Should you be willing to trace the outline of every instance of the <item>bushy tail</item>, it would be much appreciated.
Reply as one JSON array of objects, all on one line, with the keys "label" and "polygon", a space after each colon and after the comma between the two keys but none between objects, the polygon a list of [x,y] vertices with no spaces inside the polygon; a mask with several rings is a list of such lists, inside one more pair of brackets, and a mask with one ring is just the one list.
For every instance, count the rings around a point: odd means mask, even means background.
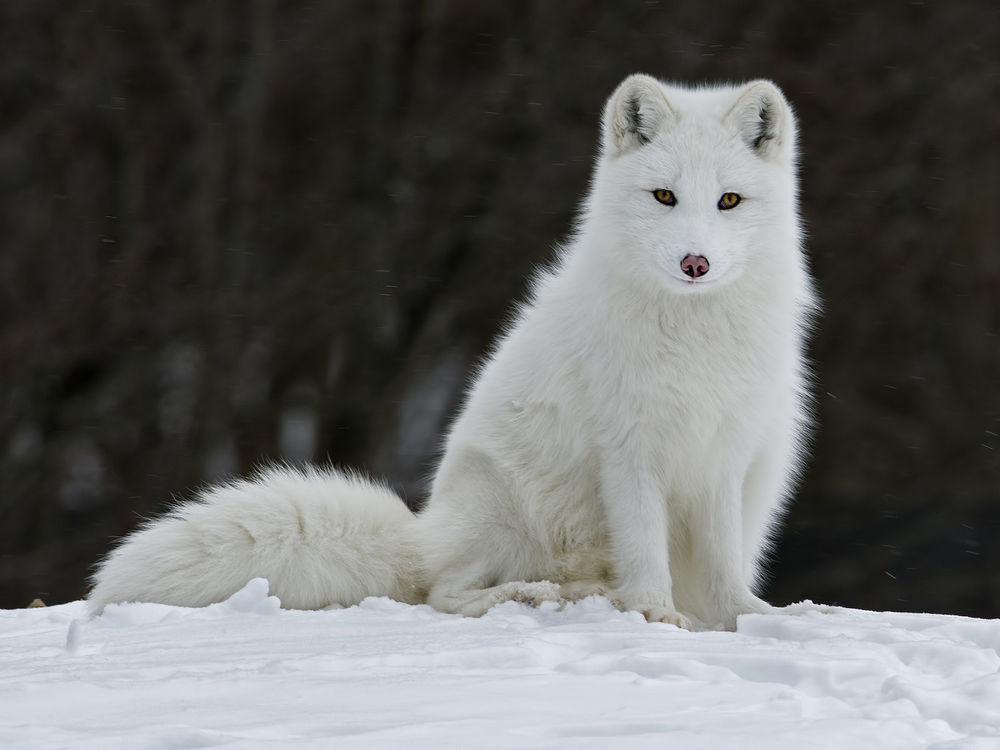
[{"label": "bushy tail", "polygon": [[138,601],[197,607],[225,600],[254,578],[268,578],[271,592],[289,609],[317,609],[332,605],[352,606],[368,596],[387,596],[410,604],[425,601],[425,576],[416,537],[415,517],[393,491],[367,480],[331,470],[274,467],[262,470],[255,477],[205,489],[194,501],[184,503],[131,534],[101,562],[92,580],[89,607],[92,614],[99,614],[108,603]]}]

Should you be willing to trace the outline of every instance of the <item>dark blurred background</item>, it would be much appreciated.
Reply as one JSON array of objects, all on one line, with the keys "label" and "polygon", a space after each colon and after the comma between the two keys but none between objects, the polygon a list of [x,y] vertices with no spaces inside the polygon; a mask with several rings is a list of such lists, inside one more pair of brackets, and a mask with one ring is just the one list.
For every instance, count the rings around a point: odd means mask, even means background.
[{"label": "dark blurred background", "polygon": [[493,2],[399,1],[76,2],[0,1],[0,608],[80,598],[91,566],[115,538],[197,486],[275,459],[333,461],[384,475],[418,505],[438,444],[464,384],[534,267],[549,258],[587,188],[603,101],[625,74],[639,70],[682,83],[772,77],[797,109],[801,132],[803,212],[809,227],[808,250],[826,306],[813,346],[819,425],[811,463],[780,540],[768,596],[778,604],[804,597],[858,607],[1000,616],[1000,12],[994,2]]}]

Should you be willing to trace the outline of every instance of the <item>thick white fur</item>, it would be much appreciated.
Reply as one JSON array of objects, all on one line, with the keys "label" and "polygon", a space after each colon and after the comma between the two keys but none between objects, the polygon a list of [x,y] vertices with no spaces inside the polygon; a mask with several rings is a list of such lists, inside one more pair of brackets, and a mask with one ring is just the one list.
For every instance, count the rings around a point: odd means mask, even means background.
[{"label": "thick white fur", "polygon": [[338,604],[355,603],[375,592],[404,602],[417,603],[425,599],[425,585],[411,512],[395,494],[380,485],[352,476],[310,468],[302,471],[277,466],[258,473],[253,479],[237,481],[205,490],[197,500],[179,505],[170,512],[133,533],[101,563],[89,601],[92,611],[100,612],[107,603],[123,601],[150,601],[183,606],[202,606],[228,598],[253,578],[265,577],[286,608],[317,609]]},{"label": "thick white fur", "polygon": [[[815,300],[803,256],[797,212],[794,117],[779,90],[766,80],[742,86],[692,89],[666,85],[646,76],[631,76],[610,97],[604,116],[602,150],[577,230],[553,269],[539,274],[530,300],[482,367],[450,432],[426,509],[415,519],[390,492],[335,473],[268,471],[253,480],[215,489],[131,536],[101,564],[91,600],[95,612],[111,601],[144,600],[197,606],[227,597],[254,576],[265,576],[286,607],[349,606],[372,594],[426,602],[443,611],[478,616],[498,601],[560,599],[602,593],[620,606],[672,624],[734,627],[738,614],[772,609],[754,594],[770,536],[800,465],[807,414],[802,346]],[[690,253],[708,258],[710,271],[695,282],[683,274],[680,260]],[[743,201],[726,212],[716,206],[723,192],[738,192]],[[664,206],[652,196],[658,187],[674,191],[676,206]]]}]

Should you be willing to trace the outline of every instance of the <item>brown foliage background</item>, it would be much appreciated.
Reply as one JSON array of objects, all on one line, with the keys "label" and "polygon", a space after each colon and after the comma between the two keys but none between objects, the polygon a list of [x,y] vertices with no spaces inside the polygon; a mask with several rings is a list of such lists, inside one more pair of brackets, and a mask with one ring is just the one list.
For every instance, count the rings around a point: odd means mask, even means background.
[{"label": "brown foliage background", "polygon": [[115,537],[192,487],[273,459],[333,461],[387,476],[417,504],[442,431],[470,371],[524,288],[524,279],[567,231],[587,184],[602,101],[626,74],[638,70],[684,82],[772,77],[799,112],[809,251],[826,307],[815,342],[818,431],[812,464],[786,524],[768,595],[778,603],[805,597],[862,607],[1000,616],[1000,211],[1000,13],[991,2],[895,3],[451,2],[445,0],[302,2],[38,2],[0,3],[0,607],[24,606],[37,595],[53,603],[82,596],[89,568]]}]

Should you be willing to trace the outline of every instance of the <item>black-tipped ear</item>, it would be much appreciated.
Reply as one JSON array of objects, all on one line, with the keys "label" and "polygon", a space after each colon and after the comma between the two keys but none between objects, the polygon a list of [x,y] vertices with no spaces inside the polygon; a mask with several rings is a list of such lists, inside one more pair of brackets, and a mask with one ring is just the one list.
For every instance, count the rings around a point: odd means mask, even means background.
[{"label": "black-tipped ear", "polygon": [[748,84],[726,117],[727,121],[732,123],[748,147],[763,159],[787,158],[791,157],[795,136],[795,122],[790,108],[778,87],[769,81],[761,80]]},{"label": "black-tipped ear", "polygon": [[667,101],[662,87],[655,79],[647,75],[635,74],[625,79],[611,96],[606,104],[603,121],[605,153],[612,155],[620,155],[649,143],[668,117],[673,119],[674,115]]}]

